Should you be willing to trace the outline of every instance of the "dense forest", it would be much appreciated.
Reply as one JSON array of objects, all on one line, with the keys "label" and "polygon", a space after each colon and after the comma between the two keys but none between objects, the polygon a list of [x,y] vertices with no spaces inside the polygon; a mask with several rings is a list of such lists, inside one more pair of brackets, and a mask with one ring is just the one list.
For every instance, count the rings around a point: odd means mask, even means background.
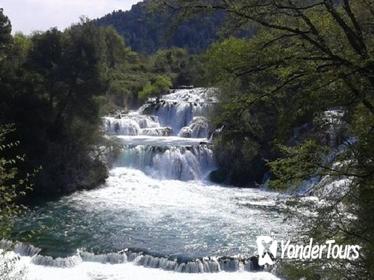
[{"label": "dense forest", "polygon": [[1,123],[14,125],[14,132],[6,134],[9,142],[20,141],[17,153],[28,157],[19,165],[23,173],[38,169],[34,191],[49,194],[70,192],[82,188],[89,188],[97,185],[106,178],[106,167],[97,159],[95,147],[99,142],[98,131],[100,122],[99,111],[99,101],[107,86],[107,76],[121,58],[116,57],[125,49],[123,43],[116,34],[108,29],[97,29],[88,22],[83,22],[63,32],[54,29],[27,37],[20,34],[11,37],[11,24],[1,12],[2,23],[1,74]]},{"label": "dense forest", "polygon": [[204,50],[219,38],[221,29],[224,21],[224,13],[218,11],[212,14],[200,15],[197,17],[185,19],[181,19],[173,9],[167,9],[161,12],[153,9],[153,1],[144,1],[134,5],[130,11],[116,11],[94,21],[99,26],[113,26],[119,34],[123,36],[128,45],[135,51],[143,53],[153,53],[160,49],[171,48],[183,48],[192,53],[197,53]]},{"label": "dense forest", "polygon": [[[337,194],[316,209],[317,215],[306,222],[300,230],[300,237],[310,236],[318,240],[334,239],[351,244],[361,244],[363,253],[360,260],[347,266],[342,260],[331,260],[331,266],[325,267],[322,260],[311,263],[284,263],[277,272],[288,279],[354,279],[372,279],[374,275],[374,197],[374,59],[374,2],[369,0],[340,0],[277,1],[235,0],[231,1],[179,0],[162,1],[154,0],[134,5],[130,12],[117,11],[93,22],[86,20],[63,31],[53,29],[28,36],[20,34],[11,35],[11,22],[0,10],[0,89],[1,159],[0,187],[12,186],[0,202],[0,209],[8,209],[20,195],[35,194],[59,195],[99,186],[107,178],[109,156],[116,144],[103,137],[100,118],[106,114],[132,109],[153,96],[160,96],[171,88],[186,85],[219,87],[219,103],[210,117],[216,128],[223,128],[212,140],[219,169],[210,174],[211,181],[243,187],[255,187],[266,181],[271,189],[292,191],[310,178],[350,179],[348,190],[333,190]],[[238,31],[252,36],[238,36]],[[347,218],[347,211],[357,218]],[[224,28],[224,36],[218,36]],[[170,18],[177,19],[172,25]]]}]

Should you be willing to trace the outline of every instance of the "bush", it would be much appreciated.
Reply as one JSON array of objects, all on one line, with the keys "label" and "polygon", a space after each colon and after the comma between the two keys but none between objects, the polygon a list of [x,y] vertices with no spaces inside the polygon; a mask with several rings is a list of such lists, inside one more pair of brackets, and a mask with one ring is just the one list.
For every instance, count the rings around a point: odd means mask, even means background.
[{"label": "bush", "polygon": [[139,94],[139,98],[143,101],[147,100],[149,97],[158,96],[164,93],[169,90],[172,86],[172,82],[170,78],[168,76],[160,75],[159,74],[152,82],[148,82],[143,88],[141,92]]}]

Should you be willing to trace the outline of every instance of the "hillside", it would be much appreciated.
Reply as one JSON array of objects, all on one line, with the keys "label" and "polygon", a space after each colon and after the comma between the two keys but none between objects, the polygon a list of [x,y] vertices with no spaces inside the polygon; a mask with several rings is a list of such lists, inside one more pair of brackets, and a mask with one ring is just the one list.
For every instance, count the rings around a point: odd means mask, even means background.
[{"label": "hillside", "polygon": [[199,52],[207,48],[213,42],[217,40],[219,30],[223,23],[224,13],[218,13],[201,17],[176,24],[170,24],[175,22],[175,12],[171,10],[161,13],[156,13],[150,10],[150,1],[145,1],[134,5],[130,11],[115,11],[95,21],[99,26],[112,26],[124,37],[127,44],[135,51],[145,53],[152,53],[160,49],[174,47],[186,48],[193,53]]}]

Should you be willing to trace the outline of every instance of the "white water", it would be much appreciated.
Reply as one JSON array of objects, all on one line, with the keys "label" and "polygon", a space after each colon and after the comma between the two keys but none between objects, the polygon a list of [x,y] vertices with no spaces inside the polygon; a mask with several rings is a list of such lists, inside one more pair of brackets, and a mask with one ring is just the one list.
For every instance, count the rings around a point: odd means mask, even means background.
[{"label": "white water", "polygon": [[117,162],[115,166],[124,166],[142,170],[154,178],[163,179],[169,179],[182,180],[184,181],[202,179],[208,176],[209,172],[213,170],[215,166],[213,158],[213,154],[211,149],[205,145],[185,146],[171,146],[166,148],[164,147],[145,145],[139,145],[137,146],[127,146]]},{"label": "white water", "polygon": [[259,273],[243,272],[232,273],[224,272],[212,274],[185,274],[148,268],[137,266],[131,263],[113,265],[84,262],[71,269],[65,269],[50,267],[44,267],[30,264],[30,258],[24,258],[23,263],[27,266],[28,280],[42,280],[46,279],[50,280],[54,279],[73,280],[99,280],[104,279],[119,280],[123,280],[127,279],[132,280],[143,280],[147,279],[158,280],[274,280],[278,278],[268,273],[260,272]]},{"label": "white water", "polygon": [[[68,280],[164,279],[277,279],[269,273],[252,273],[253,265],[249,258],[257,254],[255,244],[256,236],[271,233],[283,238],[292,227],[284,222],[284,216],[277,200],[285,199],[276,194],[259,190],[230,188],[211,184],[207,180],[207,176],[215,167],[213,154],[208,139],[208,126],[203,116],[212,109],[215,101],[211,91],[202,89],[177,91],[158,100],[151,101],[136,112],[114,118],[109,116],[103,120],[108,135],[116,135],[123,145],[123,150],[104,187],[95,190],[80,192],[37,207],[19,224],[19,237],[33,230],[40,230],[33,244],[42,249],[41,255],[32,258],[28,255],[36,250],[20,246],[22,260],[28,271],[28,278],[32,280]],[[196,274],[185,274],[179,272],[188,272]],[[47,255],[61,258],[55,259]]]},{"label": "white water", "polygon": [[216,100],[214,96],[214,89],[210,89],[196,88],[198,89],[178,90],[170,94],[164,96],[160,99],[151,99],[137,111],[125,115],[121,115],[114,117],[108,117],[104,118],[105,132],[110,135],[123,135],[134,136],[138,135],[163,136],[178,135],[184,137],[207,138],[209,133],[209,126],[206,118],[211,111]]}]

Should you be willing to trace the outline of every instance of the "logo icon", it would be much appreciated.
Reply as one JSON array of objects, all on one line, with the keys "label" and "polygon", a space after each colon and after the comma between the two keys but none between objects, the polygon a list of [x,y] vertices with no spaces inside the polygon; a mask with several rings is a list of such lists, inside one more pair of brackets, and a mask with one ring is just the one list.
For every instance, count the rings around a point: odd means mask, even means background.
[{"label": "logo icon", "polygon": [[272,266],[275,262],[278,246],[278,242],[272,238],[268,236],[258,236],[256,241],[258,249],[259,259],[259,266],[263,266],[267,264]]}]

